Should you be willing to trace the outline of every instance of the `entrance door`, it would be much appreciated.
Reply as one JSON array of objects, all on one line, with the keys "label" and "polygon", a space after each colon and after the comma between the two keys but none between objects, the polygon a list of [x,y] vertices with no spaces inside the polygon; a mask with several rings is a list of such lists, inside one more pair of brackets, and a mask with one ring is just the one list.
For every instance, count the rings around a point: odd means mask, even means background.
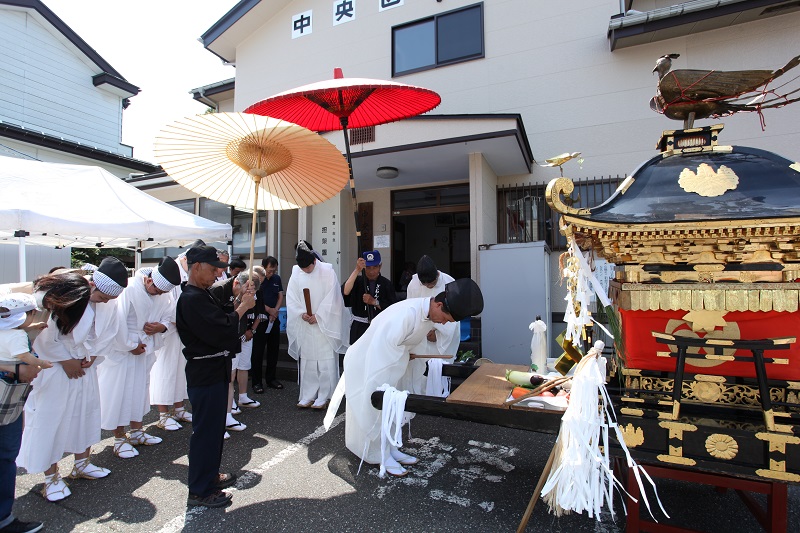
[{"label": "entrance door", "polygon": [[440,271],[448,273],[455,278],[470,276],[469,207],[469,188],[468,183],[448,186],[392,191],[392,220],[394,241],[392,259],[392,273],[396,286],[407,261],[416,264],[423,255],[431,257]]},{"label": "entrance door", "polygon": [[406,224],[402,221],[396,219],[393,221],[392,258],[392,278],[396,291],[402,291],[399,282],[406,263],[411,260],[406,257]]}]

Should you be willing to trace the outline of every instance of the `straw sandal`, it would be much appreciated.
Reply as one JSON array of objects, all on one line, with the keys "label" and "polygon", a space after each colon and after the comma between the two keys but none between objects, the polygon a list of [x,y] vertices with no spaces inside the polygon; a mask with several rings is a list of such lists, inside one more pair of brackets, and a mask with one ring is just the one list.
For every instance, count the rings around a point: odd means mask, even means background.
[{"label": "straw sandal", "polygon": [[152,436],[146,433],[142,430],[132,431],[130,435],[130,442],[135,446],[143,445],[146,446],[150,446],[159,444],[164,440],[159,437]]},{"label": "straw sandal", "polygon": [[59,501],[66,498],[71,495],[71,491],[58,472],[57,472],[50,476],[45,475],[45,484],[41,492],[44,498],[51,502]]},{"label": "straw sandal", "polygon": [[191,423],[192,421],[192,413],[188,412],[183,408],[175,409],[174,412],[173,417],[176,421],[180,422],[184,422]]},{"label": "straw sandal", "polygon": [[83,479],[94,480],[107,477],[111,472],[110,470],[93,464],[90,461],[91,457],[87,457],[87,458],[75,461],[73,468],[68,477],[71,479]]},{"label": "straw sandal", "polygon": [[126,437],[121,438],[115,438],[114,449],[114,454],[118,457],[124,459],[132,458],[138,456],[139,452],[135,448],[133,443]]},{"label": "straw sandal", "polygon": [[155,426],[163,430],[170,431],[176,431],[182,429],[183,426],[177,422],[176,418],[175,418],[169,413],[161,413],[159,420]]}]

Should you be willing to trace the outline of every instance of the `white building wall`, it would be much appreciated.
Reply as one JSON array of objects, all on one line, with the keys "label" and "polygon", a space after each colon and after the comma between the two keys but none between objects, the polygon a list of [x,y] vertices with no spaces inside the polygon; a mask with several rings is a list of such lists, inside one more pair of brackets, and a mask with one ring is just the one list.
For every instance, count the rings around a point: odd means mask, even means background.
[{"label": "white building wall", "polygon": [[[754,22],[611,52],[606,34],[610,17],[620,12],[618,0],[578,0],[571,2],[528,2],[517,0],[485,0],[485,58],[399,77],[395,80],[437,90],[443,102],[433,113],[521,113],[535,157],[540,161],[566,151],[582,151],[584,161],[582,170],[574,162],[565,167],[565,175],[580,177],[628,173],[655,154],[654,147],[662,130],[680,128],[681,124],[654,113],[647,104],[656,91],[656,78],[651,72],[657,58],[666,53],[680,53],[674,68],[714,68],[723,70],[779,68],[800,49],[800,13],[791,13]],[[472,0],[449,0],[445,3],[406,2],[403,6],[378,13],[377,2],[358,2],[357,20],[332,27],[329,0],[294,1],[237,47],[236,110],[241,110],[264,97],[304,84],[332,77],[332,67],[343,67],[345,76],[391,79],[391,26],[476,3]],[[757,114],[742,114],[725,119],[723,142],[768,149],[791,159],[798,159],[800,104],[765,112],[767,130],[762,133]],[[315,13],[313,34],[291,40],[290,15],[310,9]],[[554,178],[553,170],[536,168],[527,179],[540,182]],[[719,122],[706,120],[701,125]]]},{"label": "white building wall", "polygon": [[474,153],[470,156],[470,188],[471,206],[470,215],[471,273],[472,279],[480,280],[480,266],[478,256],[478,246],[482,244],[492,244],[497,242],[497,196],[496,192],[497,184],[497,176],[481,153]]},{"label": "white building wall", "polygon": [[121,145],[121,97],[93,85],[92,76],[102,72],[98,67],[90,63],[70,45],[65,44],[65,39],[50,26],[42,24],[33,16],[25,12],[7,8],[0,8],[0,101],[0,120],[32,130],[42,132],[122,155],[130,156],[130,147]]},{"label": "white building wall", "polygon": [[[440,94],[443,102],[432,114],[469,114],[520,113],[534,157],[539,161],[564,152],[581,151],[584,162],[569,161],[563,169],[566,177],[579,178],[627,174],[656,154],[655,145],[662,130],[677,129],[683,125],[652,112],[647,104],[656,91],[657,78],[651,71],[658,57],[667,53],[681,53],[673,67],[722,70],[779,68],[800,51],[800,12],[610,52],[607,34],[609,19],[620,11],[619,0],[575,0],[571,2],[532,2],[520,0],[484,0],[485,58],[397,77],[395,81],[431,88]],[[332,27],[330,0],[296,0],[288,5],[237,46],[236,94],[232,109],[240,111],[265,97],[298,86],[331,78],[333,67],[341,67],[347,77],[391,79],[391,27],[473,4],[476,0],[449,0],[445,2],[408,2],[397,8],[378,13],[378,2],[358,2],[356,21]],[[793,160],[800,159],[800,103],[785,108],[765,111],[766,131],[762,131],[757,113],[741,114],[719,120],[699,120],[697,126],[725,122],[720,144],[746,145],[769,150]],[[497,216],[495,188],[498,184],[544,183],[558,176],[558,169],[535,166],[530,174],[495,177],[479,153],[470,155],[470,168],[473,275],[478,276],[477,245],[496,241]],[[291,40],[291,15],[311,9],[314,15],[313,34]],[[558,253],[552,253],[552,308],[563,310],[563,289],[558,283]],[[378,191],[359,191],[359,201],[374,201],[375,228],[383,224]],[[644,10],[680,3],[662,0],[634,1],[633,9]],[[449,131],[437,132],[443,138],[460,134],[456,120]],[[400,139],[397,144],[413,143],[419,139]],[[383,192],[388,210],[389,190]],[[301,234],[310,226],[299,224]],[[349,191],[342,194],[349,203]]]},{"label": "white building wall", "polygon": [[234,98],[230,98],[228,99],[218,101],[218,112],[236,112]]}]

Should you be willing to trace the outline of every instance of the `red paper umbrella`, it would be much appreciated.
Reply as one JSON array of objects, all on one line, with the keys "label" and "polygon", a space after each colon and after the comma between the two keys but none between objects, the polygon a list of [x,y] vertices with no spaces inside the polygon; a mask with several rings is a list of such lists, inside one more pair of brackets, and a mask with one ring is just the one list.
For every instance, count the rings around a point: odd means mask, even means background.
[{"label": "red paper umbrella", "polygon": [[356,229],[360,254],[363,246],[358,222],[356,193],[352,170],[349,140],[347,133],[348,127],[355,128],[373,126],[422,114],[436,107],[442,100],[436,92],[423,88],[389,81],[357,78],[344,78],[341,69],[336,68],[332,79],[295,88],[262,100],[248,107],[244,112],[284,119],[314,131],[344,130],[344,136],[347,160],[350,171],[350,185],[356,222]]},{"label": "red paper umbrella", "polygon": [[439,105],[441,98],[436,92],[424,88],[388,81],[358,78],[344,78],[341,69],[334,70],[334,79],[314,83],[286,91],[263,100],[248,107],[244,112],[284,119],[318,132],[372,126],[403,119],[424,113]]}]

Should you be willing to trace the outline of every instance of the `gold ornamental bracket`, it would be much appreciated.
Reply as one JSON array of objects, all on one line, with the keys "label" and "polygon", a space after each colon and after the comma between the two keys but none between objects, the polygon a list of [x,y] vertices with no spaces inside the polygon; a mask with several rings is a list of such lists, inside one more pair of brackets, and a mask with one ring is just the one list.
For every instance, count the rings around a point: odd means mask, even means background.
[{"label": "gold ornamental bracket", "polygon": [[573,199],[571,195],[575,187],[573,182],[570,178],[561,177],[550,181],[546,187],[545,196],[546,201],[551,209],[563,214],[582,216],[590,214],[590,208],[575,208],[571,206],[578,200]]}]

